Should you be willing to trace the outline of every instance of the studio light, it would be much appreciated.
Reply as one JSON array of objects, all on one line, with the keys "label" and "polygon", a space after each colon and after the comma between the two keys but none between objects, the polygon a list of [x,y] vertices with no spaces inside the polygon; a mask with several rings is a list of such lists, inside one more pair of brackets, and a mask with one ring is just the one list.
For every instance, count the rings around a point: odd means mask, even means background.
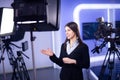
[{"label": "studio light", "polygon": [[14,3],[13,1],[12,6],[14,10],[14,20],[18,26],[19,25],[21,27],[22,27],[27,31],[28,31],[33,28],[33,32],[34,30],[39,31],[54,31],[59,29],[59,15],[60,11],[59,13],[60,9],[60,0],[14,0]]},{"label": "studio light", "polygon": [[13,15],[13,9],[9,8],[0,8],[0,36],[8,36],[12,34],[14,30],[14,26]]}]

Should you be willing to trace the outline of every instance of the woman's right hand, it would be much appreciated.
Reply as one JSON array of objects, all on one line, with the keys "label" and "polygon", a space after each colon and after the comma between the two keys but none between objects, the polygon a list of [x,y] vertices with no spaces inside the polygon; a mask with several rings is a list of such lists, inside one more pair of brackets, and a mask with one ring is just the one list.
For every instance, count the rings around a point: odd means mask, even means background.
[{"label": "woman's right hand", "polygon": [[53,56],[53,51],[52,50],[48,48],[49,49],[44,50],[46,49],[43,49],[42,48],[41,53],[46,55],[49,56]]}]

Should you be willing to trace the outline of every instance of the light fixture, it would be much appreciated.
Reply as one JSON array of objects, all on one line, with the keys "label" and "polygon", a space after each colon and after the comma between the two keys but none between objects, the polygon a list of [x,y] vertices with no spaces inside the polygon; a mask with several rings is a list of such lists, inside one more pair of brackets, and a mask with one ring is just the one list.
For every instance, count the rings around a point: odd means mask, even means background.
[{"label": "light fixture", "polygon": [[12,34],[14,30],[14,25],[13,16],[14,12],[13,14],[13,9],[11,8],[0,8],[0,36],[8,36]]},{"label": "light fixture", "polygon": [[[60,11],[59,13],[60,7],[60,0],[14,0],[14,3],[13,1],[12,6],[14,10],[14,19],[15,23],[21,27],[23,27],[26,31],[30,31],[30,29],[33,29],[33,31],[55,31],[59,29],[59,17]],[[34,29],[35,28],[37,29]]]}]

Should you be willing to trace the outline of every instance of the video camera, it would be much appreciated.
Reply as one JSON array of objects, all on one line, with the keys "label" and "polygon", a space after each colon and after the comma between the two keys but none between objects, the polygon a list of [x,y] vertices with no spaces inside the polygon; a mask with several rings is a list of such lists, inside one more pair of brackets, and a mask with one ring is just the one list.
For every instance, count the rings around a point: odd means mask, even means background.
[{"label": "video camera", "polygon": [[[100,17],[95,20],[99,23],[98,28],[94,35],[95,36],[97,40],[101,38],[106,39],[109,41],[107,38],[109,38],[107,37],[111,38],[111,36],[112,33],[119,34],[120,32],[120,28],[113,28],[113,24],[109,22],[104,22],[104,18],[102,17]],[[116,40],[118,44],[119,42],[120,44],[120,38],[120,36],[116,35],[115,36],[114,38],[117,39],[119,39],[119,40]]]},{"label": "video camera", "polygon": [[[99,23],[97,31],[94,33],[94,35],[97,41],[98,40],[103,39],[103,43],[100,45],[95,47],[92,51],[94,54],[95,52],[99,53],[99,49],[102,49],[104,46],[105,48],[105,46],[109,41],[111,45],[112,44],[111,46],[120,45],[120,36],[118,35],[116,35],[116,34],[120,34],[120,28],[113,28],[113,24],[109,22],[104,22],[104,18],[102,17],[100,17],[95,20]],[[113,35],[112,37],[112,33],[115,33],[115,35],[114,37]]]}]

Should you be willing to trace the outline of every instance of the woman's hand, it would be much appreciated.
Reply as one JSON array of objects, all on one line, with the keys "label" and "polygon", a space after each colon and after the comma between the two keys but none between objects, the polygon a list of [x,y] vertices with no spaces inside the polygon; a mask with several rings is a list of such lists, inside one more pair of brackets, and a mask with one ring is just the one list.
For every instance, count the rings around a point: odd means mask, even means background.
[{"label": "woman's hand", "polygon": [[63,62],[67,64],[76,64],[76,60],[74,59],[70,59],[72,58],[65,57],[64,59],[63,57]]},{"label": "woman's hand", "polygon": [[42,48],[41,53],[46,55],[49,56],[53,56],[53,51],[52,50],[48,48],[49,49],[44,50],[46,49],[43,49]]}]

